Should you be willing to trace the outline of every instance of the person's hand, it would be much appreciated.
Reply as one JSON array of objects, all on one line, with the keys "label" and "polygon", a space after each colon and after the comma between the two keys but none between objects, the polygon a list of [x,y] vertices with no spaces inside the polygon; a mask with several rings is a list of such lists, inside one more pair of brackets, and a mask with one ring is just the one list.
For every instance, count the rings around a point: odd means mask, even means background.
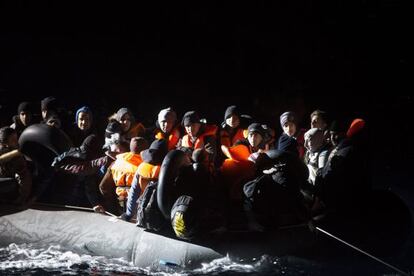
[{"label": "person's hand", "polygon": [[122,213],[118,218],[118,219],[123,220],[128,222],[132,219],[125,213]]},{"label": "person's hand", "polygon": [[98,204],[100,205],[97,205],[93,207],[93,211],[97,213],[105,214],[105,210],[102,205]]}]

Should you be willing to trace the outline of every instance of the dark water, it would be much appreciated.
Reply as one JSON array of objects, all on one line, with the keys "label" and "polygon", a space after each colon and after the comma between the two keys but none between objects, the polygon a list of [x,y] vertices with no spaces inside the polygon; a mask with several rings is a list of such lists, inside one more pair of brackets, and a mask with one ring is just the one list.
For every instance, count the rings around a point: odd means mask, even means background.
[{"label": "dark water", "polygon": [[[81,255],[65,250],[58,245],[51,245],[35,248],[29,244],[16,245],[11,243],[9,246],[0,249],[0,275],[7,275],[401,275],[381,264],[356,252],[352,252],[344,247],[341,258],[333,257],[329,260],[313,260],[290,256],[279,257],[263,256],[256,259],[234,261],[227,257],[215,260],[209,263],[205,263],[201,268],[193,270],[187,270],[171,267],[165,267],[165,271],[154,271],[147,268],[139,268],[121,259],[110,259],[100,256]],[[391,261],[400,263],[400,267],[409,272],[408,263],[403,264],[397,257]]]}]

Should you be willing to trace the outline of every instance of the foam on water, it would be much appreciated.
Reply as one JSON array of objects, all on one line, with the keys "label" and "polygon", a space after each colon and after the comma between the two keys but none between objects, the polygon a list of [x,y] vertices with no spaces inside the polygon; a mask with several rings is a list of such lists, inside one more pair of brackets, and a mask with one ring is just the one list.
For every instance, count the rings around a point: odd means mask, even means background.
[{"label": "foam on water", "polygon": [[264,255],[259,258],[234,260],[228,256],[205,263],[199,268],[192,270],[166,265],[160,271],[153,268],[138,268],[125,260],[117,258],[112,259],[101,256],[94,256],[72,252],[58,245],[51,245],[40,247],[30,244],[12,244],[0,249],[0,274],[11,275],[114,275],[184,275],[188,276],[195,275],[307,275],[365,275],[369,273],[376,275],[398,275],[368,259],[358,258],[352,260],[337,259],[331,260],[327,263],[290,256],[278,257]]}]

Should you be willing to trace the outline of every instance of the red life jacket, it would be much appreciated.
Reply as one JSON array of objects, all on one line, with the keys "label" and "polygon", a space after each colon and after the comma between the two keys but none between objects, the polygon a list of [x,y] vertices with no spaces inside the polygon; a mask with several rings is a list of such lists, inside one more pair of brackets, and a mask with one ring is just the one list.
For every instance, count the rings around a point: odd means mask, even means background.
[{"label": "red life jacket", "polygon": [[204,146],[204,141],[205,137],[210,136],[215,136],[218,128],[214,125],[206,125],[204,132],[199,136],[197,138],[195,141],[196,142],[192,142],[188,134],[184,135],[184,137],[182,139],[181,146],[195,150],[196,149],[203,148]]}]

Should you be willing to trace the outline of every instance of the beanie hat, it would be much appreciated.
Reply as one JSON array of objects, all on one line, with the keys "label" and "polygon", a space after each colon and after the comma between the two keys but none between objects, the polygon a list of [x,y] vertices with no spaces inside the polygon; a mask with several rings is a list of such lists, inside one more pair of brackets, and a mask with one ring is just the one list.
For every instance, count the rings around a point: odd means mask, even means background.
[{"label": "beanie hat", "polygon": [[119,133],[119,134],[122,133],[122,128],[121,124],[117,121],[115,120],[111,120],[108,124],[105,131],[105,136],[107,137],[111,137],[112,134]]},{"label": "beanie hat", "polygon": [[79,115],[81,112],[89,114],[89,118],[91,122],[92,120],[92,111],[88,106],[84,106],[80,108],[76,111],[75,120],[75,122],[78,122]]},{"label": "beanie hat", "polygon": [[288,111],[286,112],[284,112],[280,117],[280,122],[282,129],[287,122],[292,122],[296,124],[296,114],[294,112]]},{"label": "beanie hat", "polygon": [[121,121],[122,117],[126,114],[128,113],[130,116],[132,122],[136,121],[135,120],[135,118],[132,113],[130,109],[123,107],[124,108],[120,108],[117,112],[115,117],[117,121]]},{"label": "beanie hat", "polygon": [[200,120],[200,118],[197,112],[195,111],[189,111],[185,113],[182,120],[182,124],[185,128],[185,126],[189,126],[194,123],[201,123]]},{"label": "beanie hat", "polygon": [[170,107],[161,110],[158,115],[158,122],[165,121],[171,121],[175,122],[177,120],[177,116],[175,111]]},{"label": "beanie hat", "polygon": [[41,110],[57,110],[58,103],[56,98],[52,96],[48,97],[47,97],[42,100],[41,101]]},{"label": "beanie hat", "polygon": [[142,137],[134,137],[131,139],[130,146],[130,151],[134,153],[138,154],[142,151],[147,149],[149,145],[146,139]]},{"label": "beanie hat", "polygon": [[141,152],[141,156],[144,162],[149,163],[153,165],[160,165],[162,162],[165,156],[168,152],[167,146],[167,142],[164,138],[159,140],[154,140],[151,144],[149,148]]},{"label": "beanie hat", "polygon": [[261,124],[257,123],[253,123],[249,125],[247,131],[248,129],[248,133],[250,133],[254,132],[258,133],[262,136],[263,140],[266,138],[266,131]]},{"label": "beanie hat", "polygon": [[365,121],[363,119],[357,118],[359,119],[354,119],[351,124],[349,128],[346,133],[348,138],[350,138],[354,136],[358,133],[360,133],[360,131],[364,129],[365,125]]},{"label": "beanie hat", "polygon": [[230,117],[234,115],[238,115],[236,116],[240,117],[240,113],[238,107],[234,105],[227,107],[226,112],[225,110],[224,120],[226,120]]},{"label": "beanie hat", "polygon": [[19,113],[24,112],[30,111],[29,112],[33,111],[31,109],[31,104],[28,102],[22,102],[18,105],[17,114],[21,114]]},{"label": "beanie hat", "polygon": [[100,146],[98,140],[97,136],[95,134],[91,134],[84,139],[80,147],[83,150],[87,152],[96,152],[98,151]]}]

